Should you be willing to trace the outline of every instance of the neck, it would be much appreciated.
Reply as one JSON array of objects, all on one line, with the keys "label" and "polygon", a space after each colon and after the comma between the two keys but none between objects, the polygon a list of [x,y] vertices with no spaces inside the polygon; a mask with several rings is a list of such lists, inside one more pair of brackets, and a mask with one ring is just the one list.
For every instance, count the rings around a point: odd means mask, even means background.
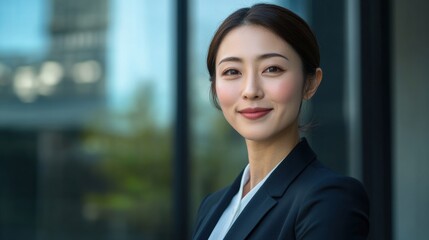
[{"label": "neck", "polygon": [[246,143],[248,152],[249,163],[250,173],[250,181],[246,184],[249,191],[255,186],[275,167],[286,157],[299,142],[299,133],[297,129],[293,131],[286,134],[281,134],[273,139],[271,139],[268,141],[258,141],[250,140],[246,139]]}]

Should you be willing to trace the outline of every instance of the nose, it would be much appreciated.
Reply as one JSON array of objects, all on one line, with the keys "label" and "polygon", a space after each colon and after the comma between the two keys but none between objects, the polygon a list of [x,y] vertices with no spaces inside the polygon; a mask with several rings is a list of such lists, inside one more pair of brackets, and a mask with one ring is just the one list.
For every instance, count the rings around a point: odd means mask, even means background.
[{"label": "nose", "polygon": [[263,98],[264,94],[260,84],[260,80],[256,74],[249,74],[245,79],[243,83],[243,87],[242,96],[244,99],[251,100],[255,100]]}]

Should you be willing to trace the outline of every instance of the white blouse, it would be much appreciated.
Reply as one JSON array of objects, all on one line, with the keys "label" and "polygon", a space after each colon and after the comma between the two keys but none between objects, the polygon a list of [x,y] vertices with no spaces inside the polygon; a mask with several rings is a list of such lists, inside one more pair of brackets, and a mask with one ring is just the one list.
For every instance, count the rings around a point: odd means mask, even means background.
[{"label": "white blouse", "polygon": [[235,221],[243,210],[260,188],[266,180],[277,167],[280,163],[275,167],[267,174],[263,180],[262,180],[253,188],[242,198],[241,197],[243,193],[243,189],[246,184],[250,178],[250,169],[248,164],[243,173],[241,180],[240,187],[238,192],[232,199],[229,205],[225,210],[214,228],[208,240],[216,240],[223,239]]}]

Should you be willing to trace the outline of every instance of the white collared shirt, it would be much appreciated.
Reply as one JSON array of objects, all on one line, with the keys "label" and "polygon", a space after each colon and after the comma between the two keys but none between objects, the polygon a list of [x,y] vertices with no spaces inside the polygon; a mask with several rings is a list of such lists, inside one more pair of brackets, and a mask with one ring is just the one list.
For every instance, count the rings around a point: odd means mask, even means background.
[{"label": "white collared shirt", "polygon": [[277,167],[280,163],[275,167],[253,188],[242,198],[241,197],[243,193],[243,189],[246,184],[250,178],[250,169],[248,164],[243,173],[241,180],[240,187],[238,192],[232,199],[230,203],[221,216],[213,230],[208,240],[216,240],[223,239],[235,221],[243,210],[260,188],[266,180]]}]

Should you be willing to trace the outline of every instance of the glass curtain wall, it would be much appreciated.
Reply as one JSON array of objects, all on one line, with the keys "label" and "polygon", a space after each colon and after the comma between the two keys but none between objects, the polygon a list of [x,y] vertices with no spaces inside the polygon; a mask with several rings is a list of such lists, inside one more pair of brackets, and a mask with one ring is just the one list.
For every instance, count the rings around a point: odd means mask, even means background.
[{"label": "glass curtain wall", "polygon": [[429,189],[427,185],[429,178],[428,172],[429,168],[429,96],[427,92],[429,85],[427,78],[427,69],[429,65],[429,49],[427,45],[429,41],[429,30],[426,24],[429,20],[427,13],[429,2],[415,0],[411,1],[395,0],[392,12],[393,22],[392,26],[393,34],[392,46],[393,56],[391,73],[393,77],[392,81],[393,121],[392,129],[393,133],[393,170],[392,174],[393,180],[393,239],[398,240],[414,239],[419,240],[427,239],[429,235],[429,229],[427,225],[427,217],[429,213]]},{"label": "glass curtain wall", "polygon": [[0,239],[122,239],[168,239],[171,231],[171,168],[172,148],[171,143],[173,75],[173,6],[171,1],[138,1],[96,0],[92,1],[42,0],[30,1],[0,1],[0,226]]}]

